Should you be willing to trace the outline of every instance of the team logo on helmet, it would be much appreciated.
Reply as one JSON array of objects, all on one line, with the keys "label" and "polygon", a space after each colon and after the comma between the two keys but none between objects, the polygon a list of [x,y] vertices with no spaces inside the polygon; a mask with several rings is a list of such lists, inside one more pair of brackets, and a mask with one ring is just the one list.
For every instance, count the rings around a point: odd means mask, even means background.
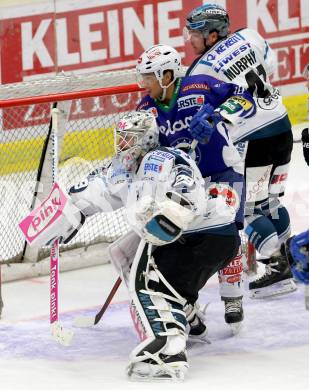
[{"label": "team logo on helmet", "polygon": [[146,54],[148,58],[149,59],[151,60],[157,57],[161,54],[160,49],[159,51],[156,47],[156,49],[150,51]]}]

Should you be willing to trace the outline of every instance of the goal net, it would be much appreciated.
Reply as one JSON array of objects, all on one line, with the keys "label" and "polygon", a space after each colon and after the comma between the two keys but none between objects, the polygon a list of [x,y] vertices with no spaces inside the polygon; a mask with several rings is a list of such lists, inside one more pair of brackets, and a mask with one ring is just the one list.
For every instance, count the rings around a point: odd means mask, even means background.
[{"label": "goal net", "polygon": [[[66,189],[79,182],[92,171],[108,164],[115,152],[114,126],[125,113],[135,109],[142,96],[142,92],[136,83],[135,70],[125,70],[116,72],[81,75],[59,75],[53,78],[37,80],[15,84],[0,85],[0,189],[1,195],[0,218],[0,263],[16,264],[15,268],[11,266],[3,268],[3,279],[10,280],[48,273],[48,263],[45,261],[45,271],[41,266],[44,262],[38,261],[49,257],[49,248],[33,249],[27,245],[18,225],[22,218],[49,194],[52,182],[51,165],[48,165],[48,144],[50,132],[51,108],[55,102],[67,111],[67,117],[62,124],[63,133],[59,143],[59,183]],[[102,264],[108,260],[106,253],[107,243],[114,241],[128,230],[122,209],[111,213],[101,213],[87,219],[85,224],[75,238],[67,245],[62,245],[60,249],[62,270],[69,270],[91,265]],[[244,234],[242,234],[243,252],[247,252],[250,248]],[[252,266],[251,255],[247,253],[247,259]]]},{"label": "goal net", "polygon": [[[53,78],[0,86],[0,125],[1,131],[0,154],[0,185],[1,197],[0,220],[0,263],[35,263],[49,255],[49,248],[34,250],[27,246],[18,225],[20,221],[36,203],[47,195],[51,187],[51,173],[44,166],[48,157],[46,151],[50,128],[51,109],[54,102],[67,105],[68,117],[64,124],[65,132],[59,146],[59,183],[66,189],[82,180],[90,172],[109,163],[115,151],[113,127],[125,113],[134,109],[141,98],[141,90],[136,83],[135,72],[126,70],[117,72],[82,75],[60,75]],[[113,241],[126,232],[128,228],[123,216],[123,210],[111,213],[104,213],[88,218],[83,228],[68,245],[62,245],[60,250],[62,254],[79,248],[78,257],[81,258],[93,246]],[[97,260],[98,264],[103,262],[102,255]]]}]

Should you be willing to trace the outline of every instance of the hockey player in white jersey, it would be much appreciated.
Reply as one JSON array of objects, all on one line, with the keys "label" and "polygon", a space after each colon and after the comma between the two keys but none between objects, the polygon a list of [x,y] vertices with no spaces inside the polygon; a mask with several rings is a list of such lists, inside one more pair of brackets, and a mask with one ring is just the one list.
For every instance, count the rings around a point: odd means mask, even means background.
[{"label": "hockey player in white jersey", "polygon": [[[250,283],[249,288],[254,298],[262,298],[291,292],[296,289],[292,274],[286,258],[280,251],[281,244],[286,241],[290,234],[290,221],[287,209],[281,204],[279,199],[284,193],[293,144],[293,139],[290,122],[279,91],[271,86],[269,78],[274,66],[274,60],[273,53],[266,41],[255,31],[245,28],[231,34],[229,32],[229,17],[224,8],[215,4],[206,4],[193,10],[187,17],[185,36],[189,39],[195,53],[199,56],[190,67],[187,74],[207,74],[224,81],[232,82],[249,89],[255,98],[257,105],[257,111],[255,116],[244,121],[242,125],[230,129],[230,134],[235,144],[246,150],[245,164],[246,190],[246,232],[250,240],[261,255],[266,266],[266,273],[260,278]],[[192,132],[193,137],[197,139],[203,139],[204,130],[202,125],[196,127]]]},{"label": "hockey player in white jersey", "polygon": [[[202,176],[194,161],[184,152],[175,148],[158,147],[158,130],[153,114],[145,112],[133,112],[122,118],[117,127],[117,154],[108,168],[98,170],[89,175],[87,179],[70,189],[69,193],[72,204],[83,215],[87,217],[97,212],[109,212],[124,206],[128,222],[132,229],[129,233],[112,244],[109,250],[112,260],[129,290],[131,302],[131,316],[142,342],[131,352],[128,374],[132,379],[153,380],[171,379],[176,380],[183,379],[188,367],[186,349],[187,334],[190,330],[186,316],[198,326],[199,320],[194,305],[198,297],[198,292],[212,275],[230,262],[237,252],[240,241],[235,222],[235,209],[226,203],[225,196],[207,194]],[[67,229],[68,224],[64,221],[56,226],[57,232],[50,231],[50,239],[56,234],[62,236],[64,241],[74,235],[75,225]]]}]

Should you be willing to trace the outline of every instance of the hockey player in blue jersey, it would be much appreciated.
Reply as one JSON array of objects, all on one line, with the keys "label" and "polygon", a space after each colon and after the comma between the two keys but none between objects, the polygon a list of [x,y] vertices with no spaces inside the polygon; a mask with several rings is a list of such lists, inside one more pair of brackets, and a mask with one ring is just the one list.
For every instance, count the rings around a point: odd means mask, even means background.
[{"label": "hockey player in blue jersey", "polygon": [[292,271],[295,278],[302,283],[309,286],[309,229],[308,231],[303,232],[288,239],[286,245],[286,249],[289,260],[292,267]]},{"label": "hockey player in blue jersey", "polygon": [[[261,255],[266,266],[266,271],[263,276],[249,284],[249,289],[253,298],[263,298],[293,292],[296,288],[289,265],[285,256],[280,251],[281,244],[286,241],[290,234],[290,220],[288,210],[280,203],[280,198],[284,193],[293,144],[293,138],[290,122],[279,91],[271,85],[269,78],[275,66],[274,54],[268,44],[256,31],[246,28],[229,34],[229,16],[224,8],[215,4],[205,4],[190,11],[186,21],[185,35],[189,40],[194,51],[198,56],[188,70],[188,75],[208,74],[223,81],[232,82],[251,91],[257,104],[257,111],[255,117],[244,121],[243,125],[229,129],[231,137],[235,143],[241,141],[246,150],[245,164],[246,190],[246,232],[250,240]],[[203,137],[203,128],[192,133],[195,138]]]},{"label": "hockey player in blue jersey", "polygon": [[[138,106],[138,110],[144,110],[152,112],[156,119],[160,131],[159,140],[161,145],[168,146],[189,150],[193,139],[189,130],[190,126],[202,125],[209,130],[206,142],[198,143],[192,154],[203,176],[214,193],[226,193],[227,201],[239,209],[237,217],[238,228],[241,229],[243,225],[243,163],[241,157],[228,136],[224,124],[221,120],[216,126],[208,121],[209,112],[214,113],[213,107],[217,108],[218,118],[222,118],[235,124],[240,123],[247,118],[253,116],[255,112],[255,106],[249,93],[243,89],[229,83],[222,82],[204,75],[188,77],[184,78],[181,69],[181,59],[179,53],[172,47],[160,44],[151,47],[142,54],[136,67],[140,85],[144,87],[148,93],[142,100]],[[242,275],[241,252],[225,269],[219,271],[220,290],[221,296],[225,303],[225,320],[235,329],[243,319],[242,298]]]},{"label": "hockey player in blue jersey", "polygon": [[[292,270],[294,278],[305,285],[305,297],[306,309],[309,310],[309,230],[301,233],[288,239],[286,243],[285,248]],[[303,150],[303,155],[306,163],[309,167],[309,133],[308,128],[303,129],[301,138]],[[309,91],[309,64],[307,64],[304,70],[303,75],[306,81],[306,85]]]}]

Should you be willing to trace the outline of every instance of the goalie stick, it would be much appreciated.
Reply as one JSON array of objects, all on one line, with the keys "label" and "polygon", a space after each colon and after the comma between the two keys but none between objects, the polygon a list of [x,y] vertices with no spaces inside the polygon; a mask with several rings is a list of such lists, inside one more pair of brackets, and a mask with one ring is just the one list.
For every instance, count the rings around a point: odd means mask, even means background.
[{"label": "goalie stick", "polygon": [[[51,334],[54,340],[63,345],[68,346],[70,345],[74,334],[72,330],[64,328],[59,321],[59,246],[59,239],[57,239],[52,243],[50,255],[50,316]],[[58,142],[57,138],[58,124],[58,119],[59,111],[56,107],[56,102],[52,109],[52,118],[51,116],[52,125],[52,180],[54,184],[57,180],[58,168]]]},{"label": "goalie stick", "polygon": [[120,285],[122,281],[121,277],[118,277],[107,298],[105,302],[99,311],[94,317],[90,316],[80,317],[75,318],[74,323],[75,326],[82,327],[86,327],[90,326],[95,325],[100,321],[103,315],[110,304]]},{"label": "goalie stick", "polygon": [[[103,315],[110,304],[120,285],[122,281],[121,277],[119,276],[116,281],[109,294],[105,302],[100,310],[94,317],[90,316],[85,316],[77,317],[74,321],[74,325],[78,327],[87,327],[95,325],[100,321]],[[140,253],[139,249],[144,247],[147,243],[143,240],[141,240],[141,241],[138,248],[136,253]],[[152,245],[148,244],[148,255],[151,255]]]}]

